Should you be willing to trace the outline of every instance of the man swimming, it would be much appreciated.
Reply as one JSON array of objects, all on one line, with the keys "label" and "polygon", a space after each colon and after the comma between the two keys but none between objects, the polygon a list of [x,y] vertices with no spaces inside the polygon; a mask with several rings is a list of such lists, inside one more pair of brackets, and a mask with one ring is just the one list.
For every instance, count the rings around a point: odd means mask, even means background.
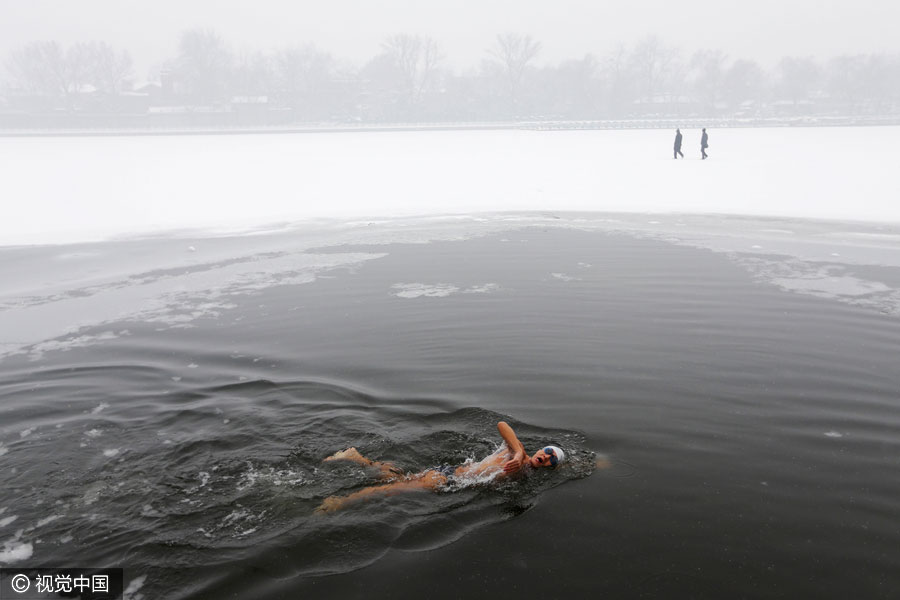
[{"label": "man swimming", "polygon": [[430,469],[414,474],[405,475],[393,463],[374,461],[365,457],[352,447],[329,456],[324,461],[346,460],[377,470],[379,479],[390,481],[388,483],[367,487],[345,496],[333,496],[325,499],[317,509],[317,513],[333,512],[353,502],[410,491],[436,490],[459,478],[484,481],[505,478],[528,469],[555,467],[565,461],[565,452],[557,446],[547,445],[529,457],[512,428],[505,422],[501,421],[496,425],[504,443],[500,448],[479,462],[466,463],[458,467],[446,467],[438,469]]}]

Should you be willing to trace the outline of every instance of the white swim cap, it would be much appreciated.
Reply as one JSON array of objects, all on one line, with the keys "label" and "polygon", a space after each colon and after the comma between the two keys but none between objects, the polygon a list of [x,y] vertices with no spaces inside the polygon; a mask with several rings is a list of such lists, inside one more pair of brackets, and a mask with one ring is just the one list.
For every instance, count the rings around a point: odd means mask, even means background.
[{"label": "white swim cap", "polygon": [[549,445],[544,448],[548,448],[552,449],[557,459],[557,466],[565,461],[566,457],[565,452],[557,446]]}]

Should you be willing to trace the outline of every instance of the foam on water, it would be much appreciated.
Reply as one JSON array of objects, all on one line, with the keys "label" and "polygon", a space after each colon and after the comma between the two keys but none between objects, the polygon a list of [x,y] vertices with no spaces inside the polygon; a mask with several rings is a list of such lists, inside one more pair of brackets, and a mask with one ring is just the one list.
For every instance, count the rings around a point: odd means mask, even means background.
[{"label": "foam on water", "polygon": [[34,548],[32,543],[22,542],[21,539],[24,533],[24,529],[16,530],[14,537],[4,542],[2,548],[0,548],[0,564],[10,564],[27,560],[33,555]]},{"label": "foam on water", "polygon": [[27,560],[32,556],[34,551],[33,544],[29,543],[22,543],[15,541],[4,542],[2,549],[0,549],[0,564],[11,564]]},{"label": "foam on water", "polygon": [[55,515],[51,515],[47,517],[43,518],[39,520],[35,523],[34,528],[39,528],[44,526],[57,520],[64,518],[64,515],[57,514]]},{"label": "foam on water", "polygon": [[569,275],[564,273],[555,272],[550,275],[556,279],[567,282],[578,281],[581,279],[578,277]]},{"label": "foam on water", "polygon": [[392,294],[397,297],[411,299],[426,297],[445,297],[460,293],[467,294],[482,294],[495,292],[501,288],[497,283],[487,283],[466,288],[461,288],[455,285],[439,283],[435,284],[415,283],[398,283],[392,285],[392,289],[396,291]]},{"label": "foam on water", "polygon": [[396,290],[394,295],[401,298],[440,297],[446,297],[452,294],[459,292],[459,288],[453,285],[443,284],[403,283],[393,284],[392,289]]},{"label": "foam on water", "polygon": [[11,516],[0,519],[0,527],[4,527],[12,523],[18,519],[18,516],[14,515],[11,515]]},{"label": "foam on water", "polygon": [[128,585],[123,592],[123,600],[143,600],[145,596],[138,591],[143,587],[148,575],[142,575],[130,581]]}]

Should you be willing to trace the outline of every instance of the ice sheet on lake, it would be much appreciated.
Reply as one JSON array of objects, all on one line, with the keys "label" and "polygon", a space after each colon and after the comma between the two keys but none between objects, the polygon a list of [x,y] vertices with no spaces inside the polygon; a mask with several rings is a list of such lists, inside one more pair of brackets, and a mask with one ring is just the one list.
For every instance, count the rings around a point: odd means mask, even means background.
[{"label": "ice sheet on lake", "polygon": [[[362,224],[403,216],[519,211],[678,212],[900,222],[900,178],[894,176],[900,157],[900,128],[893,127],[714,129],[716,151],[709,160],[672,161],[670,130],[570,131],[447,131],[289,135],[54,137],[34,139],[0,138],[0,163],[5,167],[0,196],[8,200],[0,227],[0,244],[57,243],[102,239],[122,234],[155,233],[188,228],[223,231],[277,229],[272,223],[319,219],[352,220]],[[200,244],[182,243],[178,249],[189,255],[200,254]],[[854,152],[835,152],[836,148],[852,148]]]},{"label": "ice sheet on lake", "polygon": [[[282,285],[299,285],[315,281],[322,273],[336,269],[353,269],[363,262],[385,256],[378,253],[340,253],[316,254],[304,252],[314,240],[279,245],[278,251],[270,251],[272,242],[264,241],[256,246],[235,242],[205,257],[186,259],[156,251],[171,244],[166,241],[141,245],[141,252],[133,251],[125,262],[112,254],[92,253],[93,259],[82,265],[48,263],[34,258],[38,272],[20,274],[5,287],[0,283],[0,328],[9,342],[0,348],[0,357],[25,353],[32,360],[39,360],[49,351],[63,351],[109,341],[130,334],[126,329],[85,332],[85,328],[96,328],[106,323],[128,321],[151,323],[162,329],[185,327],[200,319],[213,319],[236,307],[236,298],[252,295],[266,288]],[[18,262],[0,262],[0,276],[6,270],[16,271]],[[97,277],[97,270],[108,271],[112,273]]]},{"label": "ice sheet on lake", "polygon": [[[734,129],[714,131],[716,152],[708,161],[670,159],[671,131],[659,130],[538,132],[534,131],[474,131],[215,136],[0,138],[0,157],[6,173],[0,188],[8,212],[0,223],[0,245],[73,242],[118,236],[119,242],[32,250],[0,246],[0,358],[23,353],[38,361],[46,352],[114,341],[128,330],[106,325],[134,320],[164,329],[190,327],[200,319],[220,319],[244,298],[272,286],[311,283],[328,270],[349,269],[383,255],[359,253],[315,253],[314,248],[347,244],[426,243],[433,240],[459,240],[533,225],[626,233],[725,253],[755,276],[789,291],[820,295],[897,314],[899,282],[881,280],[875,271],[857,272],[846,265],[899,267],[900,230],[890,223],[900,223],[900,179],[894,175],[900,154],[900,127]],[[391,291],[406,299],[496,291],[496,284],[417,282]],[[571,282],[585,266],[577,264],[550,276]],[[874,225],[817,222],[819,218],[881,222]],[[135,232],[158,237],[120,241]],[[240,242],[218,236],[243,232]],[[834,147],[853,147],[854,153],[833,152]],[[789,161],[771,148],[789,149]]]},{"label": "ice sheet on lake", "polygon": [[[270,286],[306,284],[339,271],[351,273],[367,261],[387,256],[382,252],[323,253],[311,250],[326,247],[423,243],[468,239],[535,227],[558,228],[642,237],[722,253],[762,281],[789,290],[856,304],[891,314],[900,314],[900,226],[748,217],[670,215],[649,222],[640,214],[605,215],[593,213],[503,213],[459,218],[398,219],[375,225],[319,226],[263,236],[207,239],[200,252],[185,258],[183,240],[160,238],[131,248],[128,263],[115,259],[115,250],[125,242],[99,244],[94,257],[81,264],[61,263],[56,271],[35,249],[34,264],[45,270],[25,274],[16,271],[21,261],[0,261],[0,280],[12,289],[0,289],[0,328],[8,337],[0,356],[25,353],[38,360],[44,352],[112,341],[129,331],[111,325],[126,320],[155,324],[159,328],[189,327],[194,320],[219,318],[245,299]],[[446,297],[455,294],[481,294],[499,291],[497,283],[400,282],[388,292],[402,299]],[[570,271],[548,274],[548,278],[574,282],[591,265],[583,262],[564,267]]]}]

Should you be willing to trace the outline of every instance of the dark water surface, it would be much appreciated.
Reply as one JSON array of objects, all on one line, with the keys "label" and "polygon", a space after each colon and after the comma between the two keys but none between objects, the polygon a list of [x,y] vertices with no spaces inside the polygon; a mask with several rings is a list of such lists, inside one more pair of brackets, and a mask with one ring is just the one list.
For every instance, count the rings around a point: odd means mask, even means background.
[{"label": "dark water surface", "polygon": [[[146,268],[119,284],[88,282],[45,296],[7,294],[4,311],[27,305],[33,324],[10,320],[1,343],[15,350],[0,361],[0,558],[12,566],[123,566],[132,598],[500,597],[773,598],[895,598],[900,591],[900,519],[900,319],[882,310],[784,290],[721,253],[626,234],[533,226],[429,243],[319,244],[294,253],[267,248],[219,261],[218,270],[190,267],[202,283],[181,289],[179,270]],[[322,498],[371,484],[370,474],[352,465],[319,461],[348,445],[412,471],[487,455],[496,445],[498,419],[509,419],[531,451],[551,440],[573,451],[568,468],[518,482],[382,499],[326,517],[311,514]],[[17,344],[19,335],[52,319],[41,307],[109,294],[110,302],[147,302],[138,290],[169,284],[163,304],[87,325],[50,343]],[[298,264],[258,286],[245,270],[218,288],[227,267],[281,259]],[[4,268],[48,259],[48,249],[0,249]],[[141,256],[132,242],[75,247],[65,256],[90,257],[111,248]],[[326,265],[305,278],[305,256],[315,256]]]}]

